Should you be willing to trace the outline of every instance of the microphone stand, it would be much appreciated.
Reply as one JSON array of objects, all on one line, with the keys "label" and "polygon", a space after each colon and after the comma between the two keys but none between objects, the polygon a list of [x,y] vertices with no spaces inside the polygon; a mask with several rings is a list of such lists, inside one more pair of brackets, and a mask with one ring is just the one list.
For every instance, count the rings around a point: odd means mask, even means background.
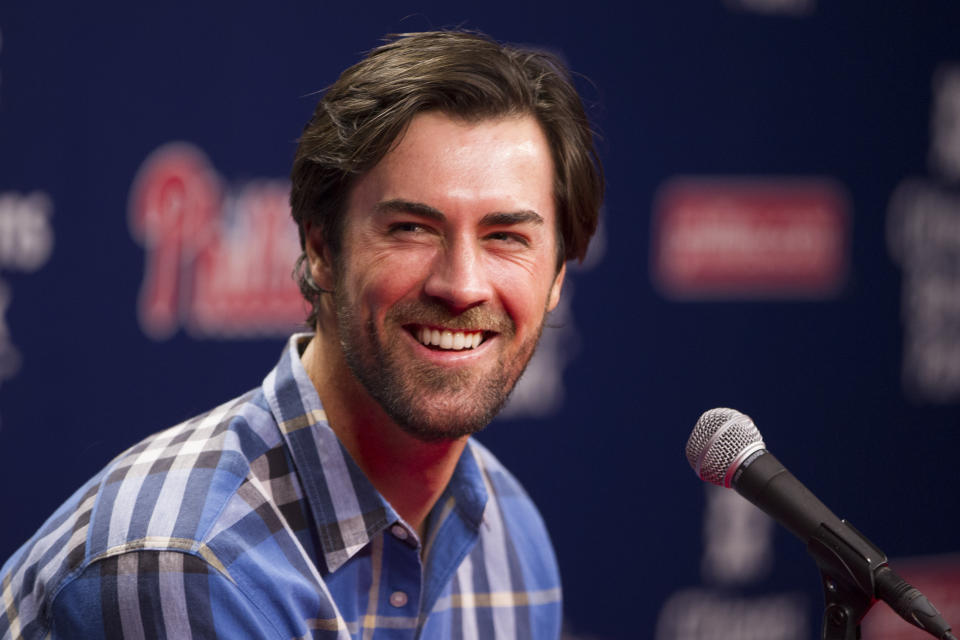
[{"label": "microphone stand", "polygon": [[809,541],[807,551],[814,559],[820,570],[824,592],[825,605],[821,636],[822,640],[859,640],[861,636],[860,622],[875,602],[876,584],[875,577],[878,569],[886,565],[887,561],[885,554],[871,543],[846,520],[840,520],[842,531],[835,531],[829,524],[823,523]]},{"label": "microphone stand", "polygon": [[926,597],[891,570],[884,554],[845,519],[838,523],[821,523],[809,540],[807,550],[820,569],[824,591],[825,605],[821,638],[825,640],[859,640],[861,636],[860,622],[878,598],[883,600],[905,620],[941,640],[957,640],[950,630],[950,626]]}]

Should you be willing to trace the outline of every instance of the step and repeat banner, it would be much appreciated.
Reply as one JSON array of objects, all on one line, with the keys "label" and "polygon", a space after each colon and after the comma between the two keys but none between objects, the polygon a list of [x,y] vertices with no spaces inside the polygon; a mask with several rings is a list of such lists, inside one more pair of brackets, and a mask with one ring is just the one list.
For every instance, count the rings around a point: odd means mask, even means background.
[{"label": "step and repeat banner", "polygon": [[[515,473],[540,507],[556,547],[564,580],[566,635],[570,640],[633,638],[806,640],[818,637],[822,604],[819,574],[801,543],[736,494],[698,481],[685,460],[684,444],[700,413],[717,405],[737,408],[753,417],[771,451],[840,516],[850,521],[888,554],[895,569],[922,589],[955,625],[960,625],[960,544],[956,470],[960,440],[960,5],[951,1],[698,0],[674,3],[485,3],[465,7],[443,2],[305,3],[4,3],[0,13],[0,562],[10,555],[75,488],[133,442],[259,385],[293,331],[301,330],[305,310],[290,274],[300,249],[287,202],[289,169],[298,136],[323,87],[388,33],[461,26],[557,53],[571,65],[595,126],[608,180],[602,224],[585,262],[571,266],[563,297],[532,363],[504,412],[479,438]],[[864,638],[888,640],[925,637],[878,605],[864,620]]]}]

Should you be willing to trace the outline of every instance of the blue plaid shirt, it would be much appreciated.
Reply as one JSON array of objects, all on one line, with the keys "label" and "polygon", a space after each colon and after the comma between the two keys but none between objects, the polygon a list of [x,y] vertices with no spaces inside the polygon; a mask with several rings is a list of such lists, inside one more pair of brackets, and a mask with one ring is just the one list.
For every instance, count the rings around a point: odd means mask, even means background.
[{"label": "blue plaid shirt", "polygon": [[431,513],[424,543],[372,486],[330,430],[317,395],[299,360],[299,348],[307,336],[293,336],[278,365],[266,378],[262,387],[196,418],[151,437],[120,455],[69,499],[2,568],[1,638],[144,638],[167,637],[394,639],[559,638],[562,596],[556,562],[542,519],[518,483],[485,448],[471,440],[458,461],[453,477]]}]

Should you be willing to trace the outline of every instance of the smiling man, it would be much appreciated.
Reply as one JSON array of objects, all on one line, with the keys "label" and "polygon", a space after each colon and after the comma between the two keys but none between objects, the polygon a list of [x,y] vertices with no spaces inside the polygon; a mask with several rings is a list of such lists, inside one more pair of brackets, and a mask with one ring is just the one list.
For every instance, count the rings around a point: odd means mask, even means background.
[{"label": "smiling man", "polygon": [[482,429],[501,409],[536,348],[546,315],[558,303],[568,258],[582,258],[597,222],[603,182],[584,110],[563,66],[550,55],[500,45],[483,36],[459,31],[403,35],[374,50],[326,91],[300,141],[292,173],[291,203],[304,251],[296,271],[300,286],[309,302],[312,333],[296,335],[259,389],[133,446],[77,492],[3,568],[2,638],[78,637],[449,638],[558,638],[561,624],[561,591],[556,563],[544,525],[519,483],[470,435]]}]

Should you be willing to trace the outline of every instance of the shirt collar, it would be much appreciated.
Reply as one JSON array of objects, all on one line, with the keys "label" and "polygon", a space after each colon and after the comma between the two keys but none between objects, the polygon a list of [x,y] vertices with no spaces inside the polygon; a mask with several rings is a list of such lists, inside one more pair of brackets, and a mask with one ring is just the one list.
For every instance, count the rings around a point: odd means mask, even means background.
[{"label": "shirt collar", "polygon": [[[278,364],[264,380],[263,391],[290,453],[317,528],[327,570],[332,573],[368,544],[375,535],[398,520],[399,516],[368,480],[339,441],[329,425],[318,395],[300,360],[301,351],[313,334],[304,333],[291,336]],[[478,458],[470,445],[462,453],[450,482],[434,510],[430,529],[435,529],[444,514],[455,513],[474,531],[479,529],[487,499],[487,492]]]}]

